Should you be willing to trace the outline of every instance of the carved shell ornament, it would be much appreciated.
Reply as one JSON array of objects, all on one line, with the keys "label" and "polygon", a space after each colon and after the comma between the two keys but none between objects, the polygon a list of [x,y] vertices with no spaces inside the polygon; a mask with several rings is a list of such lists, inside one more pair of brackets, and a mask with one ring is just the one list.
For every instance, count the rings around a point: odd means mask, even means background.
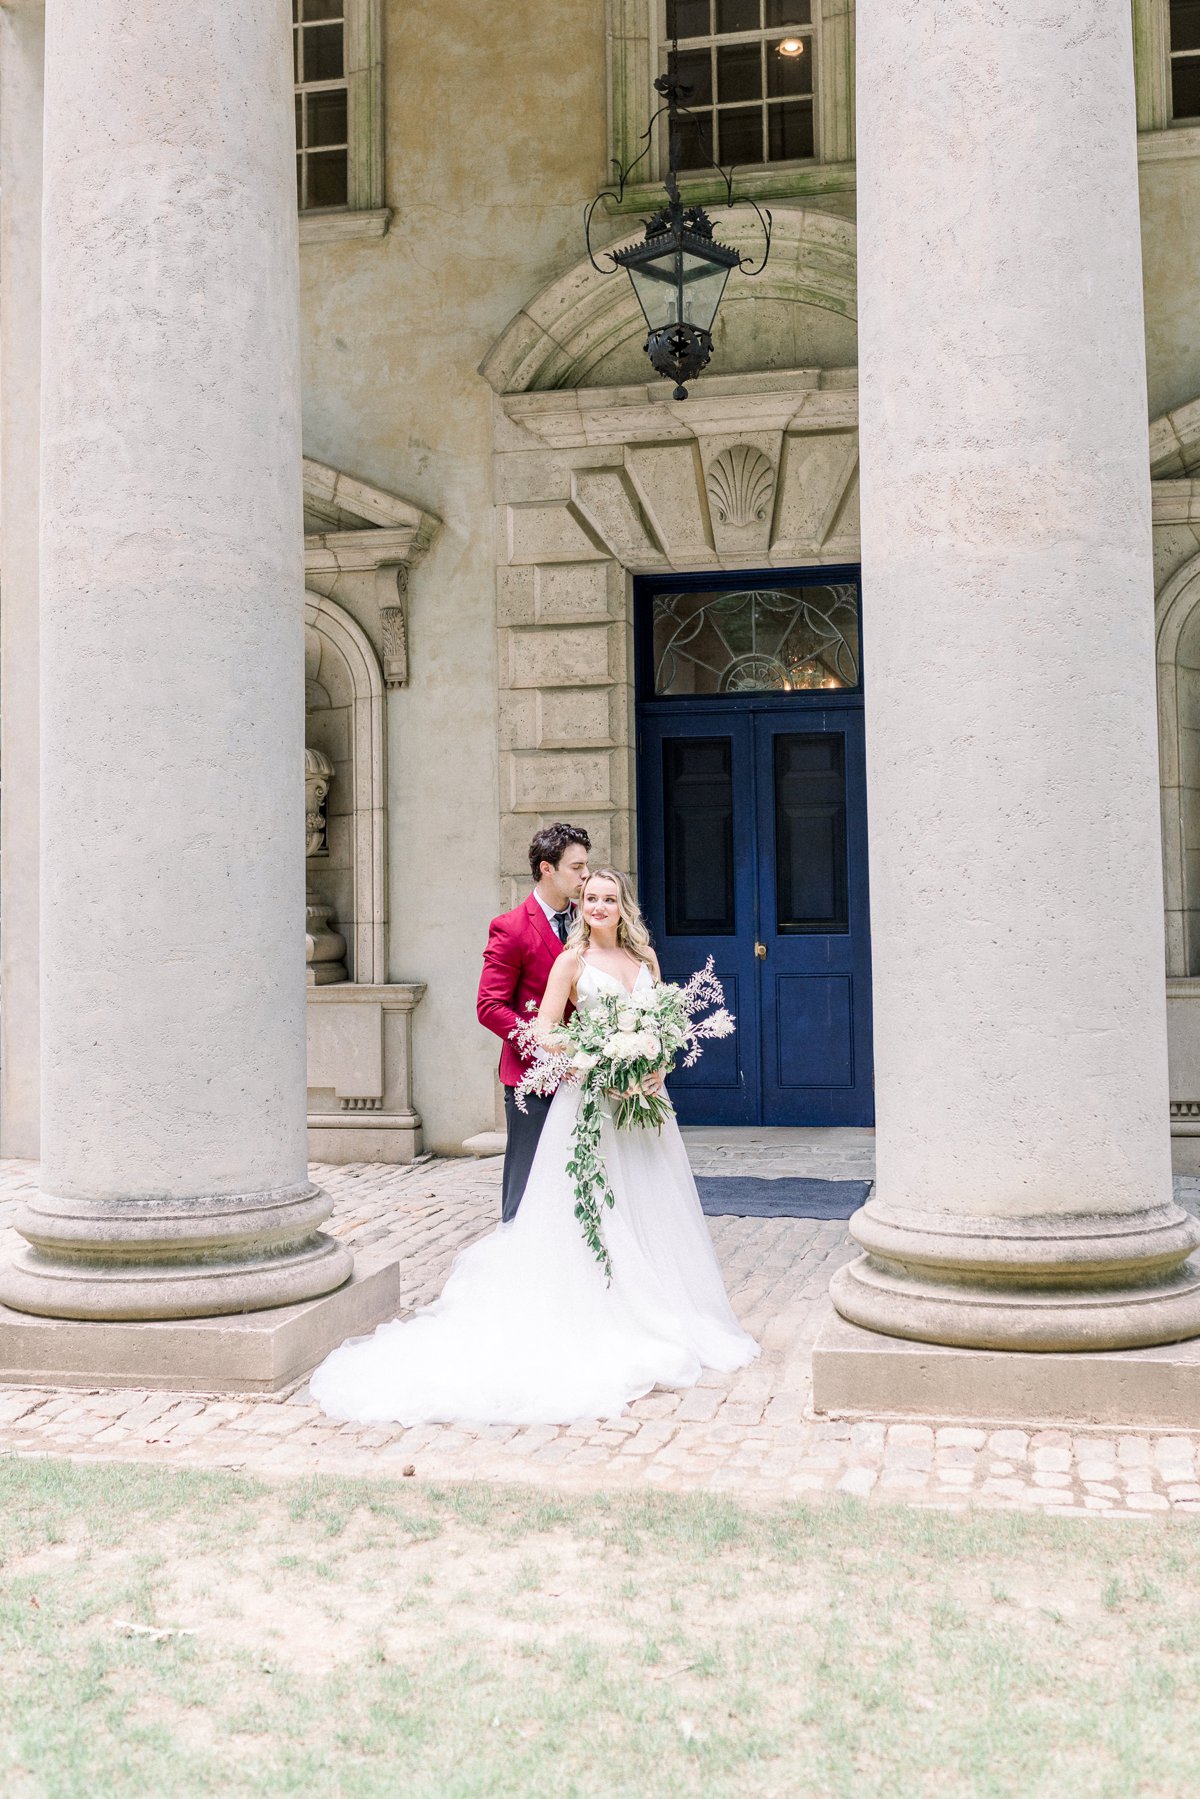
[{"label": "carved shell ornament", "polygon": [[762,522],[767,516],[775,488],[775,471],[769,458],[757,447],[739,443],[723,450],[709,466],[706,483],[710,502],[718,520],[723,524],[736,527]]}]

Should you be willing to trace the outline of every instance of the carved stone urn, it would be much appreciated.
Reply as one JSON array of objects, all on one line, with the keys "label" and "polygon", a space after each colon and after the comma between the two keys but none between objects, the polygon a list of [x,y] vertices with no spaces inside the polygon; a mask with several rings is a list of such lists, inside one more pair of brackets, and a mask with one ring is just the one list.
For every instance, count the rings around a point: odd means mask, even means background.
[{"label": "carved stone urn", "polygon": [[[334,907],[322,901],[309,885],[306,894],[306,980],[309,985],[324,985],[347,981],[349,975],[345,961],[346,941],[335,927]],[[304,752],[305,770],[306,855],[309,864],[328,856],[326,804],[330,785],[335,773],[333,763],[320,751],[306,747]]]}]

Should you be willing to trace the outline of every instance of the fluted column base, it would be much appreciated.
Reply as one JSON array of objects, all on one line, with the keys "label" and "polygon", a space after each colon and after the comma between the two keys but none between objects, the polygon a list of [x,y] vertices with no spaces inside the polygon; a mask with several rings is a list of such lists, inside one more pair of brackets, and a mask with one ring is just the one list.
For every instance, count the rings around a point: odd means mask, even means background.
[{"label": "fluted column base", "polygon": [[353,1264],[349,1249],[319,1230],[333,1204],[321,1188],[304,1183],[274,1192],[183,1200],[77,1201],[42,1193],[20,1213],[15,1226],[27,1245],[0,1274],[0,1302],[19,1311],[57,1319],[118,1321],[187,1319],[249,1312],[292,1305],[332,1292],[350,1279]]},{"label": "fluted column base", "polygon": [[847,1321],[885,1335],[957,1347],[1055,1352],[1134,1348],[1178,1342],[1200,1335],[1200,1266],[1187,1260],[1200,1245],[1200,1223],[1173,1204],[1133,1214],[989,1218],[912,1212],[871,1201],[851,1219],[850,1232],[866,1253],[834,1274],[829,1293],[837,1310]]}]

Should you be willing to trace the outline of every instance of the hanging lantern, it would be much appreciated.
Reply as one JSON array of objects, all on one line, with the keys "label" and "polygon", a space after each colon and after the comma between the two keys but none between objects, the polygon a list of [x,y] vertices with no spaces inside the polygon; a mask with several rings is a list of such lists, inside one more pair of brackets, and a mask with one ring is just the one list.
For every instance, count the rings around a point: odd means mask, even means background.
[{"label": "hanging lantern", "polygon": [[683,208],[677,198],[647,222],[645,241],[611,254],[613,263],[627,270],[649,330],[645,348],[653,367],[664,377],[675,380],[674,399],[687,398],[685,383],[703,370],[712,354],[712,327],[730,272],[743,262],[739,253],[715,241],[711,221],[701,207]]},{"label": "hanging lantern", "polygon": [[[683,103],[693,91],[679,82],[676,74],[678,47],[674,32],[668,72],[653,83],[665,102],[652,118],[644,136],[646,146],[627,168],[618,168],[616,187],[604,190],[590,203],[584,219],[589,259],[601,274],[626,269],[648,328],[645,350],[657,373],[674,381],[673,399],[687,399],[687,382],[706,368],[712,354],[714,321],[730,274],[735,268],[754,276],[764,269],[770,252],[771,215],[749,199],[765,231],[765,251],[756,267],[737,251],[716,241],[711,220],[703,207],[683,205],[678,185],[682,119],[692,119],[703,142],[703,128]],[[591,250],[591,222],[601,201],[620,202],[632,173],[650,152],[655,124],[665,116],[668,130],[667,204],[646,221],[643,241],[607,254],[610,267],[604,269]],[[726,183],[726,204],[733,206],[732,172],[711,163]]]}]

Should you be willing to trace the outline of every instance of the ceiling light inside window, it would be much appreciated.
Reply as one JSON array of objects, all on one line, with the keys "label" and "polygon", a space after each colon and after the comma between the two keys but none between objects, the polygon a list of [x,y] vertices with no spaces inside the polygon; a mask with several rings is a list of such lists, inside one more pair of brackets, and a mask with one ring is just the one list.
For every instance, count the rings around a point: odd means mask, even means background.
[{"label": "ceiling light inside window", "polygon": [[793,36],[783,38],[776,46],[778,55],[790,58],[796,58],[801,56],[806,52],[803,38]]}]

